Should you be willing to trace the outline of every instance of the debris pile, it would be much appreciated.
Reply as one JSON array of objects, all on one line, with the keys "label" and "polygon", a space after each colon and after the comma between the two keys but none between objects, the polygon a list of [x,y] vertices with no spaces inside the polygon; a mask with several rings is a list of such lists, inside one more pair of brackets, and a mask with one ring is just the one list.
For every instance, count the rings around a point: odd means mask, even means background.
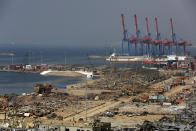
[{"label": "debris pile", "polygon": [[177,114],[173,117],[164,117],[158,121],[153,123],[153,122],[146,121],[141,125],[140,130],[167,130],[182,131],[186,130],[187,131],[195,131],[196,129],[196,116],[195,118],[196,112],[195,113],[196,105],[196,96],[194,95],[192,95],[192,96],[188,98],[186,102],[187,104],[187,108],[183,109],[181,112]]},{"label": "debris pile", "polygon": [[34,90],[36,93],[43,94],[47,94],[51,92],[52,88],[52,86],[51,85],[46,83],[47,84],[36,84],[34,88]]}]

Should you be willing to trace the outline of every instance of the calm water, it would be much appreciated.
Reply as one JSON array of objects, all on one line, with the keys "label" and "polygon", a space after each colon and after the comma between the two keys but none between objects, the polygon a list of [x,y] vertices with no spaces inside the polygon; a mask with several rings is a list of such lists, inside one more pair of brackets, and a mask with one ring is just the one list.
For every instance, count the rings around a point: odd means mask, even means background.
[{"label": "calm water", "polygon": [[17,64],[76,64],[83,65],[88,64],[99,65],[104,63],[106,61],[103,59],[96,59],[98,60],[92,59],[88,59],[88,57],[86,56],[93,55],[98,55],[107,56],[110,54],[106,54],[104,50],[105,49],[78,49],[70,48],[72,49],[66,48],[56,48],[50,49],[44,48],[32,48],[28,49],[21,47],[15,47],[12,49],[9,47],[1,47],[1,44],[0,47],[0,53],[5,52],[11,52],[15,53],[15,55],[12,59],[12,57],[4,57],[0,56],[0,65]]},{"label": "calm water", "polygon": [[53,87],[57,87],[60,85],[66,85],[76,83],[82,81],[82,79],[80,78],[63,77],[49,76],[44,76],[37,74],[18,73],[13,72],[0,72],[0,94],[4,94],[5,93],[9,94],[11,93],[15,93],[20,95],[22,93],[29,93],[33,91],[33,88],[36,83],[49,83],[53,85]]},{"label": "calm water", "polygon": [[[97,59],[99,60],[92,59],[88,59],[87,55],[104,55],[104,51],[100,50],[99,52],[97,49],[92,50],[86,49],[85,50],[79,49],[71,49],[61,48],[49,49],[41,48],[43,49],[38,48],[30,49],[20,47],[9,48],[11,47],[1,47],[0,45],[0,52],[12,52],[12,50],[15,54],[14,58],[10,57],[0,57],[0,65],[20,64],[24,64],[25,62],[29,62],[29,64],[71,64],[84,65],[89,64],[96,65],[100,65],[105,63],[105,59]],[[11,72],[0,72],[0,95],[4,93],[15,93],[20,95],[22,93],[29,93],[33,91],[33,88],[36,83],[49,83],[53,85],[54,87],[58,87],[58,85],[65,85],[77,83],[83,80],[79,78],[62,77],[50,76],[42,76],[38,74],[15,73]]]}]

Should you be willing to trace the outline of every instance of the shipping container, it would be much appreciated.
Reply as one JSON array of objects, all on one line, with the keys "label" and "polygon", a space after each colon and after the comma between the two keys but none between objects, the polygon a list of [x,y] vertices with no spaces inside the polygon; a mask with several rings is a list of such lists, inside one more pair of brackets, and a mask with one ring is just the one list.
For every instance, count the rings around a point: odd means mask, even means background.
[{"label": "shipping container", "polygon": [[16,70],[16,67],[9,67],[10,70]]},{"label": "shipping container", "polygon": [[185,80],[189,80],[189,76],[187,76],[186,75]]},{"label": "shipping container", "polygon": [[171,103],[167,103],[165,102],[164,101],[163,106],[171,106]]},{"label": "shipping container", "polygon": [[66,89],[66,86],[64,85],[59,85],[58,88],[62,89]]},{"label": "shipping container", "polygon": [[184,102],[184,100],[180,99],[176,99],[176,103],[178,103],[179,104]]},{"label": "shipping container", "polygon": [[149,100],[157,100],[157,96],[149,96]]},{"label": "shipping container", "polygon": [[165,101],[166,99],[166,97],[164,96],[158,96],[157,99],[157,101],[161,102],[159,101]]}]

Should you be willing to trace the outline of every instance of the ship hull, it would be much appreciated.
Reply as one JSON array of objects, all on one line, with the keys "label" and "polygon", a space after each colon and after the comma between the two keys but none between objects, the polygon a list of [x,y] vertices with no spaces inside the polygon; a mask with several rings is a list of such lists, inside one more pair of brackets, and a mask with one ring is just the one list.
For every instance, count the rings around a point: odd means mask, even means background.
[{"label": "ship hull", "polygon": [[150,64],[166,64],[170,61],[185,61],[187,57],[188,56],[182,56],[170,55],[158,57],[142,56],[122,56],[114,54],[113,54],[105,60],[108,60],[106,61],[115,62],[120,62],[129,63],[140,62]]},{"label": "ship hull", "polygon": [[140,56],[118,56],[114,57],[110,57],[106,59],[107,61],[114,62],[143,62],[148,59],[150,59],[148,57]]}]

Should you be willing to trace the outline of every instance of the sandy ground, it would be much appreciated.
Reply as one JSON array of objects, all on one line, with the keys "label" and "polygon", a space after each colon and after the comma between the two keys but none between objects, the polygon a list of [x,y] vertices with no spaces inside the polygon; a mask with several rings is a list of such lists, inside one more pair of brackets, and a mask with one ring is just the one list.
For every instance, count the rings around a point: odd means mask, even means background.
[{"label": "sandy ground", "polygon": [[147,115],[145,116],[136,116],[132,117],[124,116],[116,116],[112,118],[107,117],[103,117],[101,120],[101,121],[106,122],[111,122],[113,128],[114,127],[118,127],[120,124],[123,128],[123,126],[126,127],[134,127],[138,124],[141,124],[146,120],[153,122],[158,120],[162,118],[165,115]]},{"label": "sandy ground", "polygon": [[[87,111],[88,114],[87,117],[92,117],[98,114],[106,111],[110,109],[111,108],[113,108],[119,106],[122,102],[126,103],[131,101],[131,98],[127,99],[128,98],[122,98],[118,101],[108,101],[103,104],[90,109]],[[70,117],[68,117],[65,119],[63,120],[65,121],[69,121],[74,118],[74,119],[78,120],[80,118],[85,118],[86,115],[86,111],[85,110],[81,112],[80,113]]]},{"label": "sandy ground", "polygon": [[[147,111],[153,113],[157,113],[156,115],[136,116],[129,117],[125,115],[121,116],[117,115],[111,118],[107,117],[102,117],[101,120],[107,122],[112,122],[112,126],[127,125],[131,125],[132,123],[134,127],[137,124],[142,124],[144,120],[152,121],[156,121],[160,119],[164,116],[169,114],[169,113],[174,111],[175,112],[180,106],[168,108],[169,107],[163,107],[159,105],[152,105],[154,104],[148,105],[141,105],[138,107],[130,103],[132,99],[130,96],[130,98],[126,97],[128,98],[122,97],[124,98],[121,98],[117,101],[102,101],[92,102],[88,101],[88,110],[87,112],[89,120],[95,116],[101,113],[103,113],[114,107],[120,107],[120,111],[126,111],[136,113]],[[73,123],[73,121],[78,121],[78,119],[82,118],[85,120],[86,113],[85,108],[85,101],[81,101],[81,107],[77,107],[77,108],[81,108],[80,109],[75,115],[74,110],[76,107],[72,107],[69,113],[69,111],[65,109],[65,111],[60,114],[65,117],[63,121],[60,122],[63,123]],[[84,86],[88,84],[90,85],[96,82],[97,81],[101,81],[101,79],[96,79],[98,80],[90,80],[86,82],[82,82],[77,84],[70,85],[69,84],[68,89],[64,90],[67,91],[72,94],[83,95],[84,95],[84,89],[79,91],[76,89],[69,89],[72,87],[79,87]],[[188,84],[192,81],[190,80],[185,82],[189,85],[183,86],[177,86],[173,88],[169,91],[164,94],[167,97],[174,95],[179,92],[184,88],[190,87],[190,84]],[[172,80],[172,78],[169,79],[152,85],[151,84],[151,88],[158,88],[162,86],[167,86]],[[101,92],[98,90],[92,90],[99,94]],[[88,90],[88,93],[92,92]],[[122,102],[123,104],[125,106],[122,106]]]},{"label": "sandy ground", "polygon": [[67,85],[67,87],[68,89],[73,87],[74,88],[82,87],[87,85],[88,86],[94,84],[96,82],[98,82],[102,80],[103,79],[97,79],[95,80],[89,80],[81,82],[80,83]]},{"label": "sandy ground", "polygon": [[74,71],[54,71],[50,72],[46,75],[53,76],[61,76],[74,77],[84,77],[85,75],[78,73]]},{"label": "sandy ground", "polygon": [[191,88],[191,84],[192,80],[196,78],[196,77],[191,78],[193,79],[185,80],[186,85],[182,86],[179,85],[179,86],[174,87],[169,91],[165,93],[164,94],[164,95],[167,99],[173,96],[178,93],[184,89]]},{"label": "sandy ground", "polygon": [[178,93],[183,89],[187,88],[187,86],[177,86],[175,87],[174,87],[169,91],[165,93],[164,94],[164,95],[167,99]]},{"label": "sandy ground", "polygon": [[157,88],[166,86],[170,85],[168,84],[171,83],[174,78],[173,77],[166,80],[153,84],[148,87],[150,88]]},{"label": "sandy ground", "polygon": [[119,112],[130,112],[136,114],[146,112],[153,114],[162,115],[173,113],[178,113],[176,112],[183,108],[186,108],[183,105],[165,106],[149,104],[150,105],[145,104],[147,105],[141,105],[141,103],[139,107],[137,107],[137,106],[133,104],[128,104],[130,105],[126,105],[120,108],[119,107]]},{"label": "sandy ground", "polygon": [[68,89],[64,92],[71,94],[70,95],[80,96],[84,96],[86,92],[89,94],[93,93],[91,94],[97,94],[98,95],[102,93],[103,92],[113,92],[115,91],[107,90],[96,90],[92,89],[94,90],[88,89],[87,88],[87,92],[85,89],[76,90],[78,89]]},{"label": "sandy ground", "polygon": [[[119,123],[135,123],[140,124],[145,120],[153,121],[158,120],[164,116],[161,114],[169,114],[167,113],[171,111],[166,109],[168,107],[164,108],[159,105],[147,105],[138,107],[134,105],[130,104],[132,98],[121,98],[117,101],[106,101],[101,104],[98,105],[88,109],[87,114],[88,112],[88,118],[90,118],[99,114],[105,112],[110,109],[115,107],[119,107],[123,102],[124,107],[120,108],[121,111],[127,111],[131,112],[136,113],[147,111],[153,113],[159,113],[156,115],[138,116],[129,117],[125,116],[116,116],[112,118],[105,118],[105,117],[101,120],[106,121],[111,121],[113,125],[114,126],[119,124],[122,125]],[[68,116],[61,122],[66,123],[67,123],[74,120],[73,119],[77,121],[79,118],[83,118],[85,121],[85,118],[86,112],[84,107],[83,111],[80,111],[79,113]],[[157,88],[171,82],[172,78],[169,79],[152,85],[150,86],[153,88]],[[72,90],[67,89],[67,91],[71,93],[80,95],[84,95],[84,91]],[[92,80],[88,81],[88,83],[89,85],[94,83],[95,81],[99,81],[102,79],[97,79],[99,80]],[[75,87],[76,86],[86,85],[86,82],[80,82],[82,83],[74,84]],[[100,91],[93,90],[96,91],[98,94]],[[169,91],[171,94],[175,93],[175,92],[171,93],[172,91]],[[73,86],[74,85],[69,85],[69,86]],[[160,110],[162,110],[161,112],[160,114]],[[90,92],[89,90],[88,94]],[[83,104],[85,104],[84,101]]]}]

